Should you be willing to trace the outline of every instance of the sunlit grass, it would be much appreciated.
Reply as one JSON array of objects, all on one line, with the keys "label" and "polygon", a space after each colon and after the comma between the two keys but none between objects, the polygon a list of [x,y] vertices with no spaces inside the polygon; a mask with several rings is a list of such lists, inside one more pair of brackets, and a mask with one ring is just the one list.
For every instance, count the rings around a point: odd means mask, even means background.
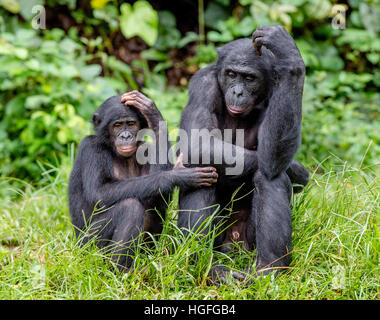
[{"label": "sunlit grass", "polygon": [[[176,225],[178,201],[176,192],[170,203],[162,235],[157,241],[152,241],[152,247],[142,246],[136,256],[134,270],[127,274],[121,273],[108,261],[107,256],[91,243],[84,247],[77,246],[69,217],[67,198],[67,179],[70,165],[65,165],[60,169],[50,168],[58,174],[53,179],[47,170],[44,178],[50,182],[43,187],[36,188],[23,183],[22,188],[15,188],[13,180],[4,178],[0,180],[0,190],[3,194],[0,210],[0,299],[379,299],[380,270],[379,265],[379,205],[380,183],[370,168],[358,169],[343,165],[333,170],[323,170],[323,174],[313,174],[310,184],[303,192],[293,197],[293,241],[292,262],[288,272],[279,277],[268,276],[260,280],[254,279],[249,285],[229,283],[216,286],[208,284],[207,273],[214,259],[234,270],[242,270],[250,263],[255,264],[255,252],[249,253],[240,250],[232,255],[216,254],[209,245],[215,234],[205,237],[198,243],[195,233],[185,237]],[[198,257],[197,264],[191,263],[191,257],[196,253]],[[207,228],[207,222],[202,226]]]}]

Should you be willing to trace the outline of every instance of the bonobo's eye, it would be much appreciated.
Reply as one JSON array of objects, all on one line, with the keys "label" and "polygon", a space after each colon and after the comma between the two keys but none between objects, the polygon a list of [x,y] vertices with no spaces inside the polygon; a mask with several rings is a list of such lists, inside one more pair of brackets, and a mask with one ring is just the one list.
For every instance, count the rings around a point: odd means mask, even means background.
[{"label": "bonobo's eye", "polygon": [[136,121],[128,121],[127,124],[128,126],[132,126],[136,125]]},{"label": "bonobo's eye", "polygon": [[116,122],[112,125],[114,126],[112,127],[119,128],[124,124],[121,122]]},{"label": "bonobo's eye", "polygon": [[254,81],[256,79],[255,76],[251,75],[246,75],[245,78],[246,81]]},{"label": "bonobo's eye", "polygon": [[235,72],[230,70],[231,71],[227,71],[227,76],[232,77],[230,78],[235,78],[236,77],[236,73]]}]

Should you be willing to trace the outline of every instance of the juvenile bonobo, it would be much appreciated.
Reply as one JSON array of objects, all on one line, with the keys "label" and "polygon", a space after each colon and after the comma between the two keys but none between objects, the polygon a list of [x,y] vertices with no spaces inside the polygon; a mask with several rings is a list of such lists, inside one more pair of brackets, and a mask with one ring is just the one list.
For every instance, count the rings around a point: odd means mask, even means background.
[{"label": "juvenile bonobo", "polygon": [[[211,161],[206,164],[202,156],[205,146],[189,150],[188,159],[194,159],[194,153],[198,153],[201,164],[216,166],[220,177],[214,187],[195,190],[182,190],[180,197],[180,211],[178,221],[179,227],[196,229],[215,209],[209,207],[218,202],[222,209],[229,203],[236,188],[242,186],[237,197],[249,194],[233,202],[232,209],[233,214],[221,219],[225,222],[223,227],[233,224],[215,240],[214,246],[223,251],[231,250],[233,241],[239,242],[247,249],[257,248],[256,272],[264,275],[273,270],[284,270],[290,262],[291,240],[291,217],[290,202],[292,191],[292,183],[299,185],[293,191],[299,191],[307,184],[309,173],[301,164],[292,160],[300,144],[302,98],[305,68],[302,58],[292,38],[282,26],[266,26],[257,28],[251,39],[241,39],[230,42],[218,49],[218,62],[199,71],[191,79],[188,104],[183,112],[180,126],[191,136],[191,129],[232,129],[234,140],[238,129],[244,129],[244,143],[240,146],[223,141],[216,136],[212,139],[208,150]],[[240,174],[226,175],[224,170],[232,164],[224,158],[217,162],[213,160],[218,148],[232,148],[232,152],[244,156],[244,165]],[[211,276],[216,280],[223,279],[228,271],[222,267],[216,265],[211,271]],[[219,221],[220,217],[215,219],[215,223]]]},{"label": "juvenile bonobo", "polygon": [[[112,250],[112,260],[116,262],[119,268],[128,270],[133,261],[133,253],[136,243],[135,239],[139,236],[142,231],[148,231],[153,234],[159,233],[162,229],[161,220],[155,208],[164,216],[166,207],[164,199],[170,194],[176,185],[184,189],[212,186],[217,180],[217,174],[215,168],[211,167],[201,168],[184,168],[180,161],[173,167],[169,164],[140,164],[136,156],[136,151],[143,142],[137,141],[136,136],[140,129],[148,127],[155,133],[158,154],[158,140],[163,139],[168,139],[167,129],[159,131],[159,122],[164,120],[153,102],[137,91],[133,91],[120,96],[114,96],[106,100],[93,115],[92,119],[95,131],[95,135],[86,136],[80,144],[69,181],[69,203],[72,220],[78,237],[83,230],[87,230],[81,242],[85,243],[91,238],[96,238],[96,244],[100,247],[106,247]],[[105,208],[99,213],[93,214],[96,205]]]}]

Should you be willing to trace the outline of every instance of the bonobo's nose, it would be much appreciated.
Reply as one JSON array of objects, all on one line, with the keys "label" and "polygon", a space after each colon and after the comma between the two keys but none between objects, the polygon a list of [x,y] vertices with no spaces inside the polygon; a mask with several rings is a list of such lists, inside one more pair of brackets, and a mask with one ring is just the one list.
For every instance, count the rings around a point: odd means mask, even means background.
[{"label": "bonobo's nose", "polygon": [[235,86],[233,89],[233,94],[237,96],[238,97],[240,97],[243,93],[243,88],[240,86]]},{"label": "bonobo's nose", "polygon": [[119,136],[124,140],[129,140],[134,136],[128,131],[123,131]]}]

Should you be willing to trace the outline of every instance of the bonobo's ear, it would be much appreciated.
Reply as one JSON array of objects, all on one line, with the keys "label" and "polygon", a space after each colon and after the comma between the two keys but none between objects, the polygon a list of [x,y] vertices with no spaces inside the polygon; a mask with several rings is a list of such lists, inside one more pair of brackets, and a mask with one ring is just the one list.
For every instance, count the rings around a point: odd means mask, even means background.
[{"label": "bonobo's ear", "polygon": [[98,113],[94,113],[92,116],[92,121],[95,127],[96,127],[101,123],[101,119],[99,114]]},{"label": "bonobo's ear", "polygon": [[223,61],[230,52],[240,52],[239,48],[240,48],[239,44],[239,40],[234,40],[222,46],[217,48],[218,58],[218,62],[223,62]]},{"label": "bonobo's ear", "polygon": [[217,48],[218,58],[218,62],[219,62],[223,61],[228,51],[226,47],[226,45],[222,46]]}]

